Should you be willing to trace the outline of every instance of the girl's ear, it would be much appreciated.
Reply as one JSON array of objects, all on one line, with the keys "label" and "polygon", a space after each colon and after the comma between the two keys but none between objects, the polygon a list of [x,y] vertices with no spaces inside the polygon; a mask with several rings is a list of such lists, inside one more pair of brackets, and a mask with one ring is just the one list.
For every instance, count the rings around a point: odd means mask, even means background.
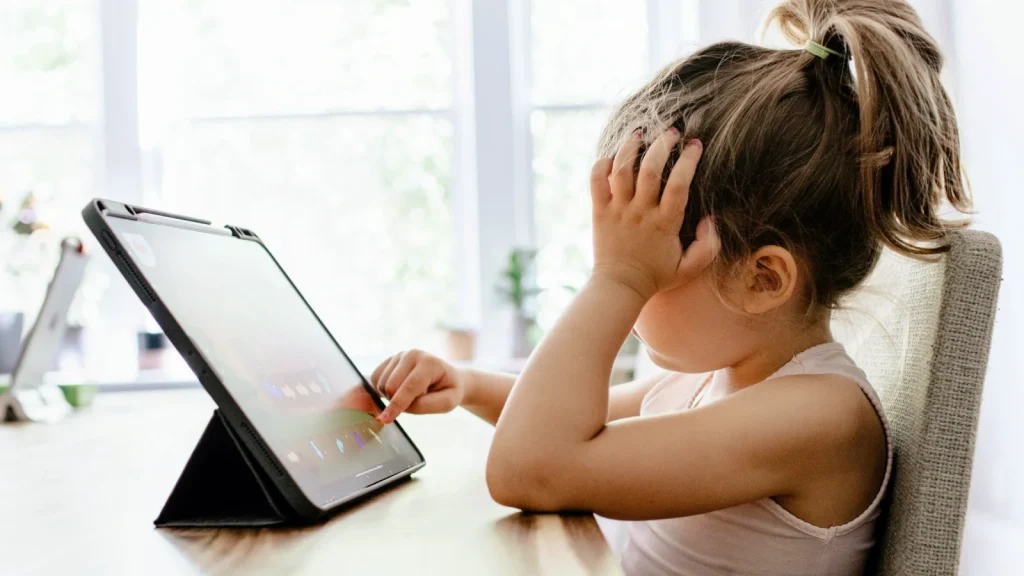
[{"label": "girl's ear", "polygon": [[796,291],[799,278],[798,267],[794,258],[788,250],[779,246],[772,245],[760,248],[749,258],[742,273],[743,282],[742,307],[748,314],[761,314],[775,310],[785,305]]}]

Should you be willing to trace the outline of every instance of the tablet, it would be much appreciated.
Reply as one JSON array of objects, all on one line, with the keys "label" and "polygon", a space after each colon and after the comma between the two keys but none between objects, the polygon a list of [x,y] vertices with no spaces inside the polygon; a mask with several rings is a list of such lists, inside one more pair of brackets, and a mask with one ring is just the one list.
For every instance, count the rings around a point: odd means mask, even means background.
[{"label": "tablet", "polygon": [[312,520],[355,498],[407,476],[424,465],[424,458],[397,423],[383,425],[375,418],[384,406],[379,396],[360,373],[256,234],[238,227],[216,228],[207,221],[96,199],[82,211],[86,223],[221,410],[233,430],[270,477],[299,517]]},{"label": "tablet", "polygon": [[46,382],[46,374],[54,369],[67,329],[67,316],[79,287],[83,281],[89,258],[84,252],[80,241],[74,238],[66,238],[61,243],[61,256],[49,285],[40,311],[22,346],[10,379],[9,390],[0,400],[5,420],[57,421],[71,412],[71,407],[56,384]]}]

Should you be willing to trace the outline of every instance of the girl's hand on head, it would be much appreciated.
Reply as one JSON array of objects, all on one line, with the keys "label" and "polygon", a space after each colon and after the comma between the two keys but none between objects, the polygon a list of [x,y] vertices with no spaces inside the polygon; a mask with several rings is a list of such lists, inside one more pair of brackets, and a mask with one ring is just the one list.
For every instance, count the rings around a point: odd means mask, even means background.
[{"label": "girl's hand on head", "polygon": [[385,361],[375,369],[370,378],[372,386],[383,396],[391,400],[383,412],[378,416],[378,420],[386,424],[393,422],[398,415],[406,411],[419,414],[438,413],[448,412],[459,406],[465,396],[465,387],[457,369],[439,358],[419,350],[409,350],[395,355]]},{"label": "girl's hand on head", "polygon": [[595,267],[592,275],[606,277],[627,285],[646,300],[659,291],[671,289],[692,280],[714,260],[720,246],[710,218],[704,218],[697,227],[696,239],[684,252],[679,236],[688,199],[689,187],[702,152],[702,143],[696,139],[687,143],[672,170],[660,198],[662,175],[671,150],[679,143],[680,136],[676,128],[670,128],[654,141],[645,154],[636,177],[633,168],[643,140],[643,133],[638,129],[619,150],[614,159],[601,159],[594,165],[591,181],[593,210]]}]

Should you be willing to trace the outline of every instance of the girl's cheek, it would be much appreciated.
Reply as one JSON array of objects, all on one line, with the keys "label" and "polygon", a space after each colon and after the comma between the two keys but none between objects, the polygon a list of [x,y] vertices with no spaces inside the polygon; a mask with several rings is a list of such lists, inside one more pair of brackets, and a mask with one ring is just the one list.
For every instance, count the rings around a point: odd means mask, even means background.
[{"label": "girl's cheek", "polygon": [[702,372],[719,367],[722,353],[721,342],[729,340],[728,318],[714,294],[703,290],[698,286],[692,286],[687,289],[656,295],[643,309],[632,331],[661,361],[662,367],[682,372]]}]

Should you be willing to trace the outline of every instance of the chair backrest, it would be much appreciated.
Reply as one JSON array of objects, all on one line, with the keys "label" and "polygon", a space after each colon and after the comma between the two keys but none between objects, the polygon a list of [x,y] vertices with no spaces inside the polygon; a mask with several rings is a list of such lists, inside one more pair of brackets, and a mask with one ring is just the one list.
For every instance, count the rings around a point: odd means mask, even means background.
[{"label": "chair backrest", "polygon": [[836,335],[867,374],[880,395],[892,432],[895,449],[894,471],[886,506],[887,519],[881,525],[874,561],[876,574],[956,574],[971,474],[975,435],[1001,276],[1001,249],[997,238],[987,233],[969,230],[950,233],[950,251],[934,263],[904,258],[887,251],[863,289],[853,298],[848,309],[837,313],[833,323]]}]

